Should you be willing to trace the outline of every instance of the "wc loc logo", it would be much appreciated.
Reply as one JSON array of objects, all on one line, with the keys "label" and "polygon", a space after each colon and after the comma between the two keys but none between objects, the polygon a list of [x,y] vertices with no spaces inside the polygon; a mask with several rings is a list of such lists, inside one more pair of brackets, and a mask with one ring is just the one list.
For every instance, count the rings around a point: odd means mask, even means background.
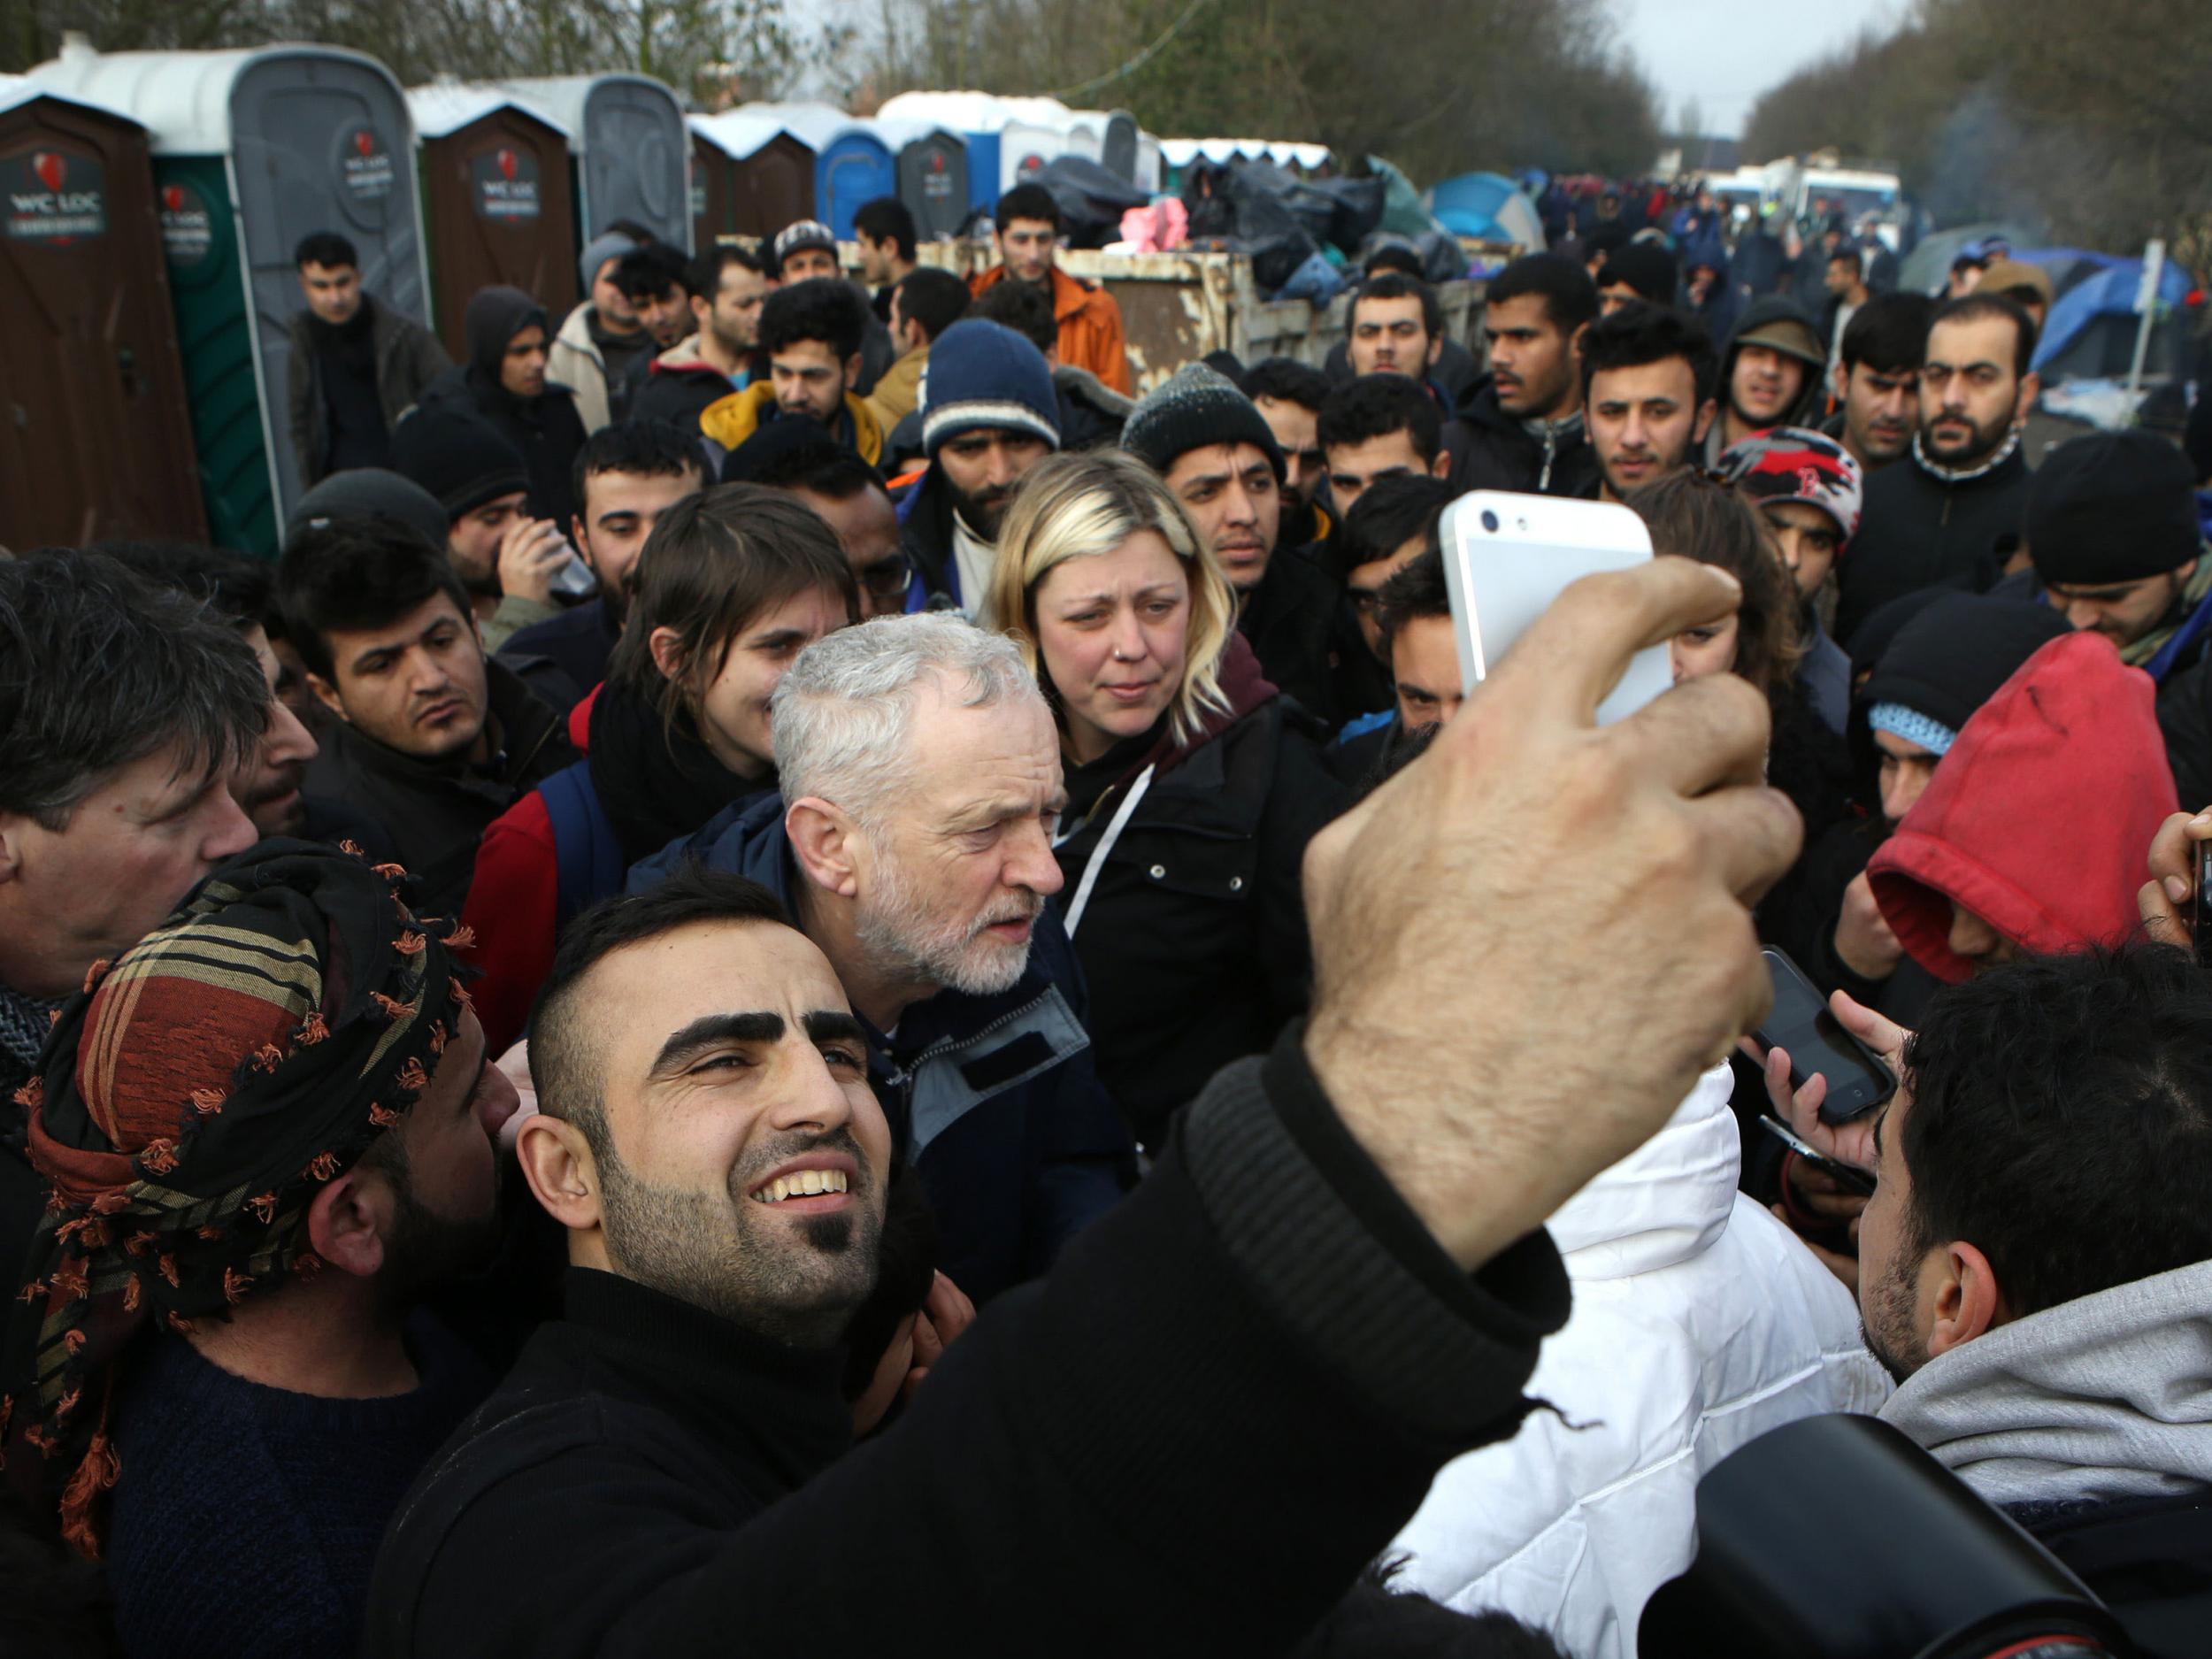
[{"label": "wc loc logo", "polygon": [[73,151],[31,150],[0,158],[0,209],[5,209],[0,226],[8,240],[33,241],[59,247],[104,234],[107,228],[104,165],[97,157]]},{"label": "wc loc logo", "polygon": [[365,126],[352,130],[342,142],[338,156],[340,180],[344,188],[358,200],[379,200],[391,194],[396,178],[392,157],[374,128]]},{"label": "wc loc logo", "polygon": [[495,146],[476,152],[469,161],[473,209],[480,218],[498,223],[512,224],[537,219],[541,211],[539,165],[534,154],[507,146]]},{"label": "wc loc logo", "polygon": [[165,254],[172,266],[184,271],[198,267],[208,259],[213,250],[213,226],[204,198],[189,185],[173,182],[164,185],[159,193],[159,218]]}]

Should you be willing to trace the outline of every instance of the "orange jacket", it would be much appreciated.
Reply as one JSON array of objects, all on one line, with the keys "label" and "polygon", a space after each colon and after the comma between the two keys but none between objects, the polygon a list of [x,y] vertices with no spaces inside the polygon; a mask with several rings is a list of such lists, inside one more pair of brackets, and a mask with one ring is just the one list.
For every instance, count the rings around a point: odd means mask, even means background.
[{"label": "orange jacket", "polygon": [[[1050,268],[1055,316],[1059,326],[1058,350],[1061,363],[1088,371],[1112,389],[1129,396],[1133,389],[1125,346],[1123,322],[1117,301],[1102,287],[1076,280],[1055,265]],[[972,278],[972,293],[978,296],[1009,274],[1002,263]]]}]

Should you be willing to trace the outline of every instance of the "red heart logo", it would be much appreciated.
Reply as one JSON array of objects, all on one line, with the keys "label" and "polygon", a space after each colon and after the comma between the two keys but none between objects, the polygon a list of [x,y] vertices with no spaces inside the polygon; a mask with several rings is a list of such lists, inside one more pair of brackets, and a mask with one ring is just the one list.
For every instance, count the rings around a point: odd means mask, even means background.
[{"label": "red heart logo", "polygon": [[163,188],[161,196],[165,207],[173,213],[183,211],[187,193],[182,187],[173,183]]},{"label": "red heart logo", "polygon": [[503,148],[496,154],[496,164],[504,179],[511,182],[516,178],[518,164],[516,152],[511,149]]},{"label": "red heart logo", "polygon": [[50,192],[58,193],[61,191],[66,173],[66,165],[65,157],[54,152],[40,151],[33,156],[33,170]]},{"label": "red heart logo", "polygon": [[372,131],[365,128],[357,131],[354,137],[354,145],[357,154],[365,159],[374,152],[375,140]]}]

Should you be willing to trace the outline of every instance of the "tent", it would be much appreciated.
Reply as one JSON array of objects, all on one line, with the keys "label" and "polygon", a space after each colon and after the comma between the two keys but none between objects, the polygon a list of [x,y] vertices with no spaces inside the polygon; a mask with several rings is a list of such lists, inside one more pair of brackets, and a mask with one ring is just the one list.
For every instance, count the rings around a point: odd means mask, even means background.
[{"label": "tent", "polygon": [[1897,284],[1901,288],[1924,293],[1936,293],[1944,287],[1953,261],[1968,244],[1996,239],[2015,249],[2032,245],[2036,238],[2016,225],[1998,221],[1987,221],[1933,233],[1923,238],[1901,265]]},{"label": "tent", "polygon": [[1544,250],[1547,242],[1532,204],[1513,179],[1495,173],[1471,172],[1437,184],[1423,198],[1440,221],[1455,234],[1480,240],[1512,242],[1533,252]]},{"label": "tent", "polygon": [[[2049,250],[2064,257],[2093,261],[2097,268],[2058,296],[2050,310],[2034,358],[2035,370],[2047,380],[2126,376],[2141,321],[2134,307],[2145,270],[2141,259],[2065,251]],[[2166,314],[2154,320],[2146,373],[2172,375],[2179,372],[2185,354],[2187,324],[2180,311],[2192,288],[2187,273],[2169,261],[2161,272],[2156,299]]]}]

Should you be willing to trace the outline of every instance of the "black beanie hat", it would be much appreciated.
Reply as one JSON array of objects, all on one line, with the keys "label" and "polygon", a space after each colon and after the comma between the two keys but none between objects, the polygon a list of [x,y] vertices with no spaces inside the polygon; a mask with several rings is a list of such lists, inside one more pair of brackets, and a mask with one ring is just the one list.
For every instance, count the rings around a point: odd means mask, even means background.
[{"label": "black beanie hat", "polygon": [[2134,430],[2093,433],[2069,441],[2051,451],[2032,474],[2022,530],[2038,574],[2044,582],[2078,587],[2095,587],[2135,581],[2170,572],[2199,557],[2201,541],[2191,465],[2174,444],[2150,433]]},{"label": "black beanie hat", "polygon": [[1626,285],[1648,303],[1666,307],[1674,303],[1678,284],[1678,263],[1674,253],[1656,242],[1633,242],[1608,254],[1597,277],[1600,288],[1619,282]]},{"label": "black beanie hat", "polygon": [[368,517],[383,517],[397,520],[418,531],[433,548],[445,548],[451,523],[441,503],[419,484],[395,471],[364,467],[333,473],[303,495],[287,521],[287,541],[305,529]]},{"label": "black beanie hat", "polygon": [[1202,446],[1249,442],[1263,453],[1279,483],[1287,472],[1279,442],[1256,405],[1234,383],[1204,362],[1188,364],[1137,403],[1123,426],[1122,446],[1164,477],[1180,456]]},{"label": "black beanie hat", "polygon": [[521,453],[490,423],[476,415],[447,405],[419,408],[394,429],[391,440],[394,469],[427,490],[445,510],[449,524],[492,500],[529,488],[526,464]]}]

